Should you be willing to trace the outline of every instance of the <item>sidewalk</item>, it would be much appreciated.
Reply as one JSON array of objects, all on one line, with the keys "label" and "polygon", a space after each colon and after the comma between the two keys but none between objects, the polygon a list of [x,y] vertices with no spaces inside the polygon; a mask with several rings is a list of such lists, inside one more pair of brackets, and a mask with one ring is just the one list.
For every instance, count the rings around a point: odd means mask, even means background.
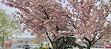
[{"label": "sidewalk", "polygon": [[[90,48],[93,49],[111,49],[111,48]],[[72,48],[75,49],[80,49],[78,48]],[[85,47],[84,49],[86,49]]]}]

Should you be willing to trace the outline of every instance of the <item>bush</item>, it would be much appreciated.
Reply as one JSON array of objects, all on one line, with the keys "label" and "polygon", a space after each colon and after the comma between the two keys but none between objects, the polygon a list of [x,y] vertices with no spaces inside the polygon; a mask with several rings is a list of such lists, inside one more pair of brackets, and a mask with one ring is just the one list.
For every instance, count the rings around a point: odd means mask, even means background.
[{"label": "bush", "polygon": [[[51,47],[42,47],[42,49],[51,49]],[[41,49],[39,48],[33,48],[36,49]]]},{"label": "bush", "polygon": [[[42,49],[51,49],[51,47],[42,47]],[[39,49],[40,49],[40,48],[39,47]]]},{"label": "bush", "polygon": [[33,48],[36,49],[40,49],[38,48]]}]

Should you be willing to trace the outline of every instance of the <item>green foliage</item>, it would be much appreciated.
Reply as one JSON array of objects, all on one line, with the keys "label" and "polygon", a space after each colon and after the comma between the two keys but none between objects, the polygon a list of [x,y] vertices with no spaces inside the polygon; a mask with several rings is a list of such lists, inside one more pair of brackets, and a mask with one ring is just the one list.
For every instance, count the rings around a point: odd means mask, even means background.
[{"label": "green foliage", "polygon": [[[42,49],[51,49],[51,47],[42,47]],[[39,49],[40,49],[40,48],[39,47]]]},{"label": "green foliage", "polygon": [[0,41],[2,41],[2,47],[4,43],[3,42],[13,35],[13,32],[11,31],[14,31],[16,27],[16,26],[13,19],[11,19],[11,17],[6,14],[5,11],[4,11],[0,9]]},{"label": "green foliage", "polygon": [[38,48],[33,48],[36,49],[40,49]]},{"label": "green foliage", "polygon": [[[76,38],[74,37],[69,37],[63,38],[65,37],[61,37],[58,39],[57,40],[55,43],[58,48],[63,48],[61,47],[67,48],[71,48],[73,46],[70,40],[71,39],[72,39],[74,43],[76,40]],[[75,44],[75,46],[76,46],[76,45]]]}]

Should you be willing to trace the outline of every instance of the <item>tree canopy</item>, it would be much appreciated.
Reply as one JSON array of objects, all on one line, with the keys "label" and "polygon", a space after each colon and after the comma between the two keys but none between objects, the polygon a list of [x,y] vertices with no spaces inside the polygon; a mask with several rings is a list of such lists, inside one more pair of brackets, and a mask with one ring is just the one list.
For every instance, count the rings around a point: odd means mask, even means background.
[{"label": "tree canopy", "polygon": [[[26,24],[24,28],[25,29],[29,30],[33,33],[37,34],[39,38],[40,36],[43,37],[45,37],[42,35],[47,35],[47,36],[51,42],[52,41],[53,41],[57,39],[57,38],[62,36],[61,33],[64,33],[63,37],[66,37],[69,36],[65,33],[75,33],[73,34],[78,36],[77,37],[81,39],[88,47],[88,49],[90,49],[91,46],[100,39],[101,39],[101,37],[105,34],[103,33],[107,33],[107,27],[103,25],[107,22],[109,23],[111,22],[107,20],[107,18],[109,14],[111,9],[110,10],[111,6],[110,5],[111,3],[106,3],[102,0],[66,0],[70,3],[66,5],[66,8],[61,7],[61,4],[56,2],[55,0],[14,0],[16,1],[12,0],[8,0],[7,2],[2,2],[5,4],[11,6],[9,7],[14,7],[19,9],[19,10],[23,12],[22,15],[20,12],[16,12],[22,17],[17,17],[20,18],[20,22]],[[64,3],[67,1],[65,0],[59,0],[59,1]],[[69,9],[69,7],[72,9],[72,10]],[[70,12],[71,10],[73,12]],[[69,29],[71,30],[68,30]]]},{"label": "tree canopy", "polygon": [[2,49],[4,45],[4,40],[5,42],[8,38],[9,40],[9,37],[12,37],[13,33],[13,32],[17,26],[15,24],[13,18],[12,20],[10,16],[6,14],[4,10],[0,9],[0,41],[2,41]]},{"label": "tree canopy", "polygon": [[[70,16],[68,16],[72,18],[71,25],[70,23],[71,27],[73,27],[75,31],[74,32],[75,34],[76,32],[78,36],[76,37],[79,37],[88,47],[88,49],[90,49],[91,46],[105,35],[105,33],[109,33],[108,28],[109,28],[111,27],[106,27],[110,25],[107,25],[110,24],[110,21],[108,20],[107,19],[108,16],[111,11],[111,5],[110,1],[106,2],[102,0],[79,0],[81,1],[77,0],[67,0],[69,3],[70,4],[67,4],[65,8],[67,12],[68,12]],[[59,0],[61,3],[63,1],[64,4],[66,2],[66,0]],[[72,8],[73,9],[68,9],[68,8]],[[105,23],[107,22],[108,24]],[[106,24],[107,26],[105,26]]]}]

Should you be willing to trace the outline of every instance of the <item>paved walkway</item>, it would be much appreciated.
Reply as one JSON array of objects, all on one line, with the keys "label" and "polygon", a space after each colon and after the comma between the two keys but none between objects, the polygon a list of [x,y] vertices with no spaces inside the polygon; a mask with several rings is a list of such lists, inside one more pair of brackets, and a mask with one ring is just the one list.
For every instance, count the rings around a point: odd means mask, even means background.
[{"label": "paved walkway", "polygon": [[[93,49],[111,49],[111,48],[90,48]],[[72,48],[75,49],[80,49],[78,48]],[[85,47],[84,49],[86,49]]]}]

